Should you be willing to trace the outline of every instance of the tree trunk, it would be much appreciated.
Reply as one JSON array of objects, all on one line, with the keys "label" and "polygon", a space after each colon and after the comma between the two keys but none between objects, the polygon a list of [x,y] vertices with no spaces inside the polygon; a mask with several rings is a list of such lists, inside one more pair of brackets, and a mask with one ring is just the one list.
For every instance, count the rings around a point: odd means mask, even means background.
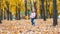
[{"label": "tree trunk", "polygon": [[19,9],[16,5],[16,20],[20,20],[20,7]]},{"label": "tree trunk", "polygon": [[0,24],[1,22],[1,8],[0,10]]},{"label": "tree trunk", "polygon": [[45,22],[46,20],[46,18],[44,8],[44,0],[42,0],[42,8],[43,18]]},{"label": "tree trunk", "polygon": [[46,13],[45,14],[47,19],[48,17],[48,0],[46,0]]},{"label": "tree trunk", "polygon": [[27,0],[25,0],[25,16],[27,16]]},{"label": "tree trunk", "polygon": [[6,10],[7,14],[7,20],[9,20],[9,5],[8,1],[6,1],[7,11]]},{"label": "tree trunk", "polygon": [[56,2],[58,1],[54,0],[53,1],[53,26],[56,26],[57,24],[57,7]]}]

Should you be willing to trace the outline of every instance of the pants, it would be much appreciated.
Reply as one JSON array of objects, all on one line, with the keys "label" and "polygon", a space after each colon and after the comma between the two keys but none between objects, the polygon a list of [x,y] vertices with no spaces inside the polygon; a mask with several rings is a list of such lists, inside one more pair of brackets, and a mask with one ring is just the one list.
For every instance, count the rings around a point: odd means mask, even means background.
[{"label": "pants", "polygon": [[32,25],[35,25],[34,20],[34,18],[31,18]]}]

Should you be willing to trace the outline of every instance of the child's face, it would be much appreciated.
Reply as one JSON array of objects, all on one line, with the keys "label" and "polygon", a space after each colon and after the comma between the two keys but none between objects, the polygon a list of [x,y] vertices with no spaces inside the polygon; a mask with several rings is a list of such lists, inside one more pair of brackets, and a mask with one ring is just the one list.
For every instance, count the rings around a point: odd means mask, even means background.
[{"label": "child's face", "polygon": [[34,11],[31,12],[34,13]]},{"label": "child's face", "polygon": [[33,14],[33,11],[32,12]]}]

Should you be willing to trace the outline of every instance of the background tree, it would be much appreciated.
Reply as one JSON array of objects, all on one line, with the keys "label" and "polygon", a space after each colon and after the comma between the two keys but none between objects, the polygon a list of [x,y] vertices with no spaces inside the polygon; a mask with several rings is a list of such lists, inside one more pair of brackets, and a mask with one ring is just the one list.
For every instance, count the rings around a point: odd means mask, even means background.
[{"label": "background tree", "polygon": [[9,20],[9,3],[10,2],[6,1],[7,11],[6,9],[7,15],[7,20]]},{"label": "background tree", "polygon": [[44,21],[46,21],[46,17],[44,7],[44,0],[41,0],[42,5],[41,6],[41,16],[43,17]]},{"label": "background tree", "polygon": [[17,4],[19,5],[17,6],[16,7],[16,20],[20,20],[20,9],[21,8],[17,7],[21,5]]},{"label": "background tree", "polygon": [[58,1],[54,0],[53,1],[53,26],[56,26],[57,24],[57,14],[58,10],[57,12],[57,6],[56,2]]},{"label": "background tree", "polygon": [[48,6],[48,0],[46,0],[46,13],[45,14],[47,19],[48,17],[48,10],[49,12],[48,8],[49,4]]},{"label": "background tree", "polygon": [[25,16],[27,16],[27,0],[25,0]]},{"label": "background tree", "polygon": [[1,0],[0,3],[0,23],[2,23],[2,20],[1,22],[2,18],[2,2],[4,1]]}]

